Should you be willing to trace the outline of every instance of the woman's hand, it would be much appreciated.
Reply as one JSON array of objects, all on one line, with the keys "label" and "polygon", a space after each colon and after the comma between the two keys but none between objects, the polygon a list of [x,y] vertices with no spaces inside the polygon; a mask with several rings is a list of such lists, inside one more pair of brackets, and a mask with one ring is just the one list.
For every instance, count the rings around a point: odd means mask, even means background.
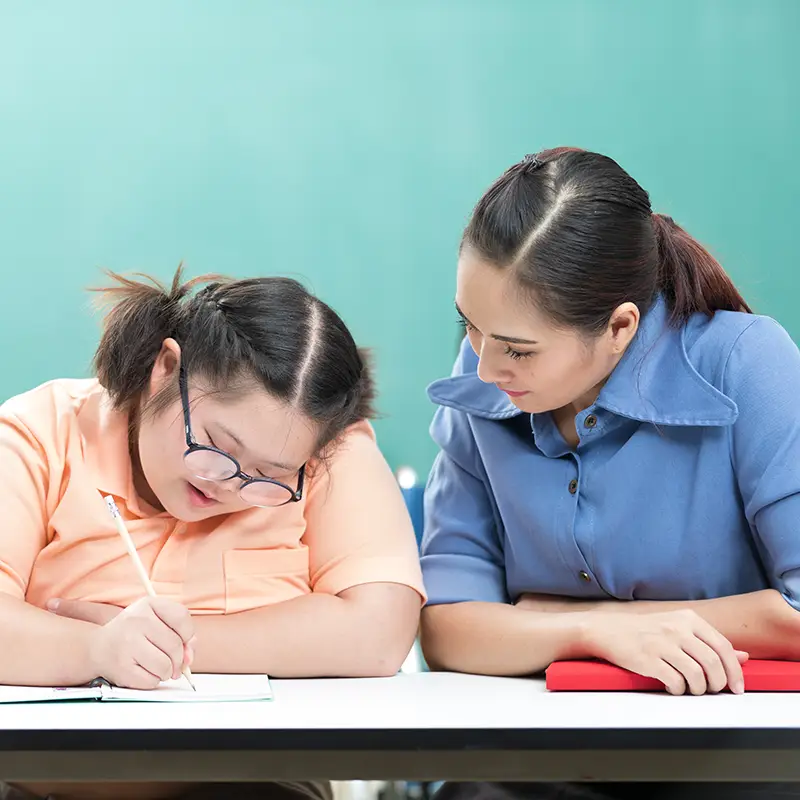
[{"label": "woman's hand", "polygon": [[736,694],[745,691],[741,664],[749,657],[747,653],[736,650],[724,636],[691,609],[639,615],[597,612],[588,619],[585,631],[586,642],[592,655],[644,676],[652,677],[662,682],[671,694],[684,694],[687,690],[694,695],[719,692],[727,686]]},{"label": "woman's hand", "polygon": [[146,597],[132,604],[93,632],[90,648],[90,658],[96,675],[101,676],[118,686],[139,689],[154,689],[162,680],[179,678],[185,665],[189,665],[193,657],[192,643],[194,635],[194,626],[188,609],[170,600]]}]

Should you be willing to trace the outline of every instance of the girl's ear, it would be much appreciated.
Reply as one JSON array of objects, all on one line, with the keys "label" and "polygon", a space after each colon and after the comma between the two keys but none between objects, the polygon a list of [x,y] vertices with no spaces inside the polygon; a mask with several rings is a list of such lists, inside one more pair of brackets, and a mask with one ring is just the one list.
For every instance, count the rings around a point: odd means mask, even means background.
[{"label": "girl's ear", "polygon": [[164,341],[152,367],[148,387],[149,396],[154,396],[165,386],[174,380],[175,375],[179,368],[182,355],[181,347],[175,339],[167,337]]}]

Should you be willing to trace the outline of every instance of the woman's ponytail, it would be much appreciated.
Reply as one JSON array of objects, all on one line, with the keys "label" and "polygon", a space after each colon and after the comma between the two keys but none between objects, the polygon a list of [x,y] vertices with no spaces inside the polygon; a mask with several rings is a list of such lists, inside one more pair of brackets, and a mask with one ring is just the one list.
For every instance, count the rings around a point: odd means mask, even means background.
[{"label": "woman's ponytail", "polygon": [[717,260],[696,240],[668,216],[653,213],[652,219],[658,251],[659,285],[669,308],[671,321],[675,324],[685,323],[694,313],[698,312],[711,316],[718,310],[740,311],[751,313],[751,309]]}]

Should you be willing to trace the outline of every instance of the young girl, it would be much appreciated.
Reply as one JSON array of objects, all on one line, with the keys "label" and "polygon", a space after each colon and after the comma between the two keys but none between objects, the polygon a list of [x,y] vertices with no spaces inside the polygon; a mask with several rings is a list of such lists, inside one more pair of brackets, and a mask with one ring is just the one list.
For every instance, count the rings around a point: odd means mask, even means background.
[{"label": "young girl", "polygon": [[[190,665],[193,672],[266,673],[274,677],[391,675],[398,670],[414,640],[423,591],[413,531],[398,488],[366,420],[372,413],[373,384],[369,369],[342,320],[326,305],[289,279],[214,280],[194,294],[195,281],[182,284],[179,271],[169,289],[121,278],[106,295],[113,303],[95,359],[98,380],[56,380],[6,402],[0,409],[0,501],[5,521],[0,534],[0,636],[7,648],[0,665],[0,684],[80,685],[100,675],[121,686],[149,689]],[[208,787],[150,785],[129,787],[26,786],[12,790],[62,797],[210,797]],[[159,598],[143,598],[143,589],[102,496],[114,497]],[[329,789],[305,785],[293,789],[241,787],[242,796],[321,795]],[[224,787],[212,796],[239,797],[237,787]]]},{"label": "young girl", "polygon": [[[423,645],[428,662],[440,668],[498,675],[538,673],[554,660],[597,657],[661,680],[672,694],[744,690],[741,664],[747,657],[800,659],[800,470],[800,354],[786,332],[772,320],[754,315],[718,263],[670,218],[652,213],[647,193],[610,158],[565,147],[527,158],[500,177],[478,203],[462,239],[455,304],[468,333],[452,376],[433,384],[429,394],[439,405],[431,431],[441,450],[428,483],[422,562],[430,602],[423,614]],[[442,796],[621,797],[622,787],[476,786],[446,786]],[[628,786],[632,797],[694,797],[686,786]],[[734,788],[700,786],[697,796],[739,797]],[[773,797],[768,788],[747,787],[748,796]]]}]

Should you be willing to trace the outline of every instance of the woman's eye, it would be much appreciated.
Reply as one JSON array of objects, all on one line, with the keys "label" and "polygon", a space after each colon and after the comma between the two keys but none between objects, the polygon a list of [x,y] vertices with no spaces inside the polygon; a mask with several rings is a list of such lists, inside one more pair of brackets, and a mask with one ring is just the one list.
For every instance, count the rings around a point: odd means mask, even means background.
[{"label": "woman's eye", "polygon": [[514,360],[518,360],[530,357],[535,354],[532,352],[522,352],[514,349],[506,345],[505,354]]},{"label": "woman's eye", "polygon": [[457,318],[457,324],[463,329],[469,332],[476,331],[475,327],[467,320],[461,317]]}]

